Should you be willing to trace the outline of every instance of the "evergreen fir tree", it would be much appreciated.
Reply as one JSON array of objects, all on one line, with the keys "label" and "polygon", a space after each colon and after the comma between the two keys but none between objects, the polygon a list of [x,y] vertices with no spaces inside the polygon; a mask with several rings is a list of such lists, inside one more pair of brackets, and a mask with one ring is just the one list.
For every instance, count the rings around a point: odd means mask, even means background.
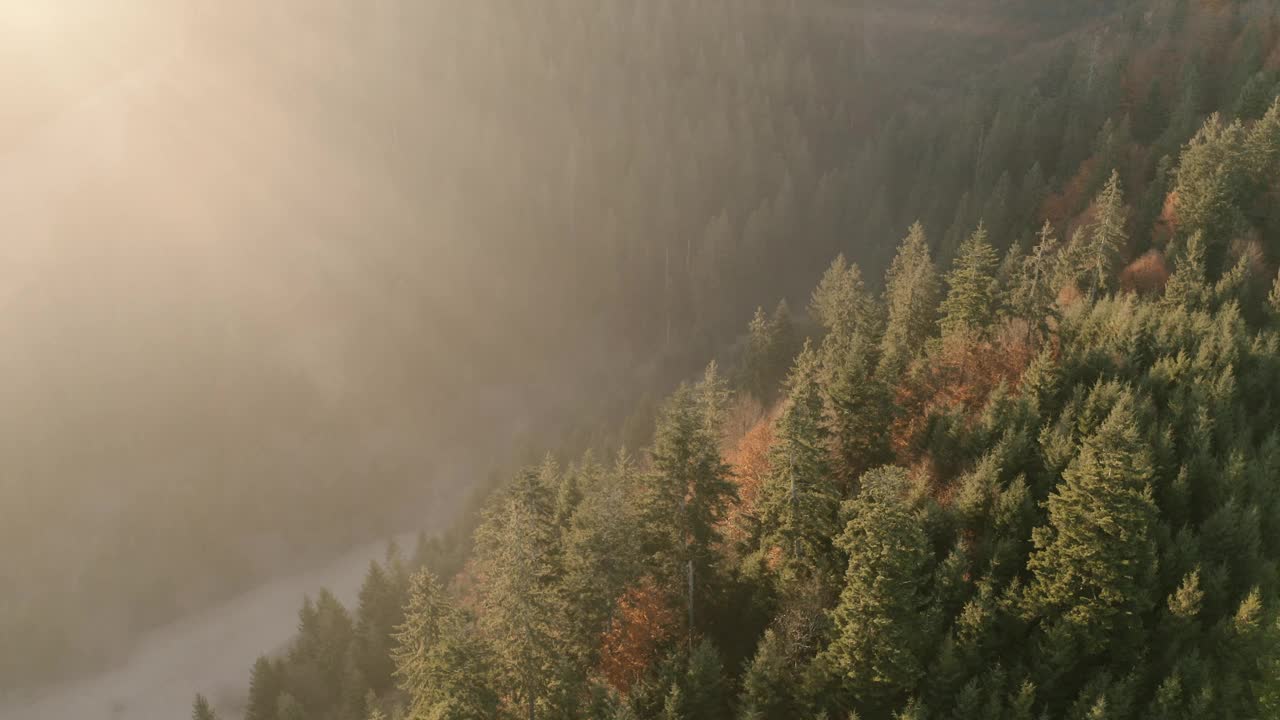
[{"label": "evergreen fir tree", "polygon": [[1105,186],[1095,201],[1096,216],[1091,233],[1091,238],[1084,275],[1086,279],[1086,290],[1092,296],[1112,289],[1112,280],[1120,254],[1127,244],[1128,239],[1125,227],[1125,206],[1118,172],[1113,171]]},{"label": "evergreen fir tree", "polygon": [[723,718],[728,716],[727,690],[724,663],[715,646],[708,639],[704,639],[695,646],[689,658],[684,683],[686,688],[683,705],[687,718]]},{"label": "evergreen fir tree", "polygon": [[820,369],[817,354],[807,343],[796,361],[787,382],[788,398],[774,429],[775,440],[769,452],[769,474],[762,492],[760,511],[763,519],[765,544],[781,549],[782,562],[780,569],[784,582],[807,584],[831,580],[831,541],[835,534],[840,497],[831,477],[827,456],[827,432],[823,423],[823,402],[819,384]]},{"label": "evergreen fir tree", "polygon": [[902,372],[914,355],[918,353],[935,329],[938,298],[940,289],[936,270],[931,259],[923,226],[917,221],[910,228],[887,272],[885,282],[885,303],[887,307],[887,321],[881,345],[880,376],[893,378]]},{"label": "evergreen fir tree", "polygon": [[709,591],[716,564],[715,550],[721,543],[720,521],[736,491],[729,479],[729,469],[720,456],[719,445],[727,392],[713,362],[698,386],[682,385],[664,406],[658,420],[652,455],[653,473],[642,499],[643,514],[650,529],[650,545],[657,563],[656,572],[668,588],[679,588],[686,611],[687,629],[690,639],[697,625],[697,607]]},{"label": "evergreen fir tree", "polygon": [[192,720],[217,720],[217,716],[205,697],[201,694],[197,694],[193,703]]},{"label": "evergreen fir tree", "polygon": [[773,629],[768,629],[758,644],[756,654],[743,674],[741,696],[739,700],[739,719],[744,720],[788,720],[797,716],[798,707],[794,700],[794,691],[798,681],[793,663],[784,650],[782,641]]},{"label": "evergreen fir tree", "polygon": [[1150,484],[1153,472],[1150,450],[1140,432],[1131,394],[1123,394],[1099,428],[1084,440],[1081,450],[1064,473],[1063,481],[1047,500],[1049,522],[1032,533],[1035,549],[1026,566],[1035,575],[1025,598],[1029,615],[1044,622],[1048,639],[1057,653],[1079,651],[1083,655],[1057,662],[1078,661],[1112,647],[1119,656],[1136,651],[1134,633],[1139,630],[1130,620],[1149,609],[1156,561],[1153,537],[1158,519]]},{"label": "evergreen fir tree", "polygon": [[1182,152],[1175,184],[1177,218],[1180,229],[1186,236],[1200,231],[1207,247],[1223,247],[1242,226],[1241,203],[1246,190],[1245,161],[1242,154],[1245,133],[1241,123],[1223,124],[1218,115],[1213,114]]},{"label": "evergreen fir tree", "polygon": [[615,610],[616,601],[642,572],[645,559],[637,542],[641,530],[639,517],[635,507],[639,472],[629,455],[620,451],[613,467],[586,496],[572,519],[570,528],[565,537],[565,597],[573,601],[574,621],[572,625],[573,653],[584,663],[590,662],[599,640]]},{"label": "evergreen fir tree", "polygon": [[355,643],[356,665],[371,688],[377,692],[384,692],[391,686],[394,667],[390,660],[391,636],[393,629],[403,621],[402,605],[404,598],[396,584],[378,562],[371,562],[359,594],[355,626]]},{"label": "evergreen fir tree", "polygon": [[404,622],[395,632],[396,647],[391,655],[400,687],[409,697],[409,718],[429,718],[433,720],[477,720],[496,717],[499,705],[498,696],[489,683],[491,659],[479,640],[429,571],[421,570],[413,576]]},{"label": "evergreen fir tree", "polygon": [[948,292],[940,307],[942,317],[940,324],[944,336],[976,336],[986,333],[994,320],[998,295],[998,283],[995,274],[999,261],[995,251],[988,241],[985,225],[980,224],[977,230],[962,243],[952,269],[946,276]]},{"label": "evergreen fir tree", "polygon": [[858,335],[845,339],[830,335],[824,340],[822,350],[821,388],[824,407],[824,426],[831,448],[830,466],[840,497],[846,496],[854,487],[858,476],[864,471],[888,459],[888,439],[884,429],[890,421],[889,399],[890,391],[882,379],[874,373],[874,351],[870,340]]},{"label": "evergreen fir tree", "polygon": [[487,579],[480,599],[482,628],[494,646],[503,692],[523,716],[532,720],[547,708],[566,680],[566,656],[562,628],[567,626],[566,610],[556,584],[561,576],[560,531],[555,523],[553,498],[536,470],[527,469],[519,473],[514,484],[487,514],[477,533],[476,552],[477,572]]},{"label": "evergreen fir tree", "polygon": [[871,707],[881,707],[884,702],[900,699],[914,687],[924,673],[924,651],[931,632],[926,589],[931,567],[930,543],[905,497],[907,489],[906,470],[887,468],[870,472],[863,478],[861,494],[850,503],[851,518],[838,542],[849,558],[844,587],[832,616],[836,635],[824,653],[824,660],[859,701]]},{"label": "evergreen fir tree", "polygon": [[1038,233],[1036,243],[1031,252],[1024,258],[1010,295],[1010,308],[1013,315],[1027,322],[1029,332],[1044,332],[1048,330],[1049,321],[1053,316],[1053,308],[1058,289],[1054,286],[1056,262],[1059,244],[1051,224],[1047,220]]},{"label": "evergreen fir tree", "polygon": [[841,254],[833,262],[823,276],[812,297],[810,309],[814,317],[830,334],[843,338],[851,337],[856,334],[874,335],[877,324],[877,311],[875,302],[867,290],[858,266],[847,262]]},{"label": "evergreen fir tree", "polygon": [[277,700],[282,690],[278,669],[263,655],[257,659],[251,671],[247,706],[245,712],[245,720],[275,720]]},{"label": "evergreen fir tree", "polygon": [[755,395],[762,398],[766,396],[769,358],[775,341],[772,332],[772,324],[763,307],[758,307],[748,327],[748,339],[747,352],[744,363],[745,386]]},{"label": "evergreen fir tree", "polygon": [[1212,289],[1206,279],[1205,256],[1205,247],[1200,233],[1195,233],[1188,239],[1180,257],[1176,261],[1174,272],[1166,285],[1164,297],[1168,304],[1184,307],[1189,310],[1207,310],[1212,296]]}]

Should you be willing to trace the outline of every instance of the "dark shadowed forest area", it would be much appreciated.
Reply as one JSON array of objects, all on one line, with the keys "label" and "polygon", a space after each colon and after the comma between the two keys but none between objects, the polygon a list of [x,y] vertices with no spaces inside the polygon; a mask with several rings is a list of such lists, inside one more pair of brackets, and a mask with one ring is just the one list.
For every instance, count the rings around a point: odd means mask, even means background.
[{"label": "dark shadowed forest area", "polygon": [[[80,86],[105,88],[82,104],[16,89],[30,103],[0,116],[5,269],[0,542],[0,715],[37,720],[57,714],[27,701],[126,662],[143,635],[370,542],[399,536],[351,593],[297,586],[296,635],[245,665],[233,693],[209,678],[177,677],[195,720],[793,720],[1100,720],[1280,718],[1280,3],[1275,0],[650,0],[282,2],[267,6],[241,1],[141,15],[128,72],[81,61]],[[130,717],[119,698],[100,717]]]}]

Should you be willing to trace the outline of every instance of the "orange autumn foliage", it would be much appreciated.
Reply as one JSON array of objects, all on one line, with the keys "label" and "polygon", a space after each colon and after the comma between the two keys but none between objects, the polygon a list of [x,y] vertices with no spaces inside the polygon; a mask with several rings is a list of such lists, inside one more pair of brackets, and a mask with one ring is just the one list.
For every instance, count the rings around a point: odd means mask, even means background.
[{"label": "orange autumn foliage", "polygon": [[1167,244],[1168,240],[1176,234],[1178,229],[1178,191],[1171,191],[1166,197],[1160,214],[1153,229],[1153,240],[1159,244]]},{"label": "orange autumn foliage", "polygon": [[1071,307],[1084,299],[1084,296],[1077,285],[1073,282],[1069,282],[1060,289],[1056,299],[1056,305],[1061,309],[1066,309]]},{"label": "orange autumn foliage", "polygon": [[650,577],[625,592],[618,601],[615,615],[608,630],[603,634],[598,670],[614,689],[624,694],[645,675],[665,643],[673,637],[680,623],[680,614],[670,604],[666,595]]},{"label": "orange autumn foliage", "polygon": [[1011,323],[993,340],[977,341],[961,337],[945,341],[940,351],[918,361],[906,381],[896,389],[896,403],[899,413],[890,430],[892,447],[900,464],[910,466],[920,461],[924,437],[934,419],[941,414],[960,411],[971,423],[982,410],[990,394],[1001,384],[1015,390],[1023,372],[1035,354],[1025,324]]},{"label": "orange autumn foliage", "polygon": [[1048,196],[1042,204],[1040,216],[1047,220],[1057,227],[1064,227],[1067,222],[1086,202],[1085,198],[1090,179],[1093,175],[1098,161],[1096,157],[1091,157],[1082,162],[1077,172],[1070,181],[1066,183],[1061,191]]},{"label": "orange autumn foliage", "polygon": [[725,457],[737,489],[737,501],[730,506],[721,524],[725,539],[732,544],[745,539],[749,531],[749,524],[754,515],[761,490],[769,472],[769,450],[773,440],[773,413],[761,419],[743,435],[738,443]]},{"label": "orange autumn foliage", "polygon": [[1119,278],[1121,291],[1130,292],[1135,292],[1142,295],[1150,295],[1162,292],[1170,276],[1170,272],[1163,253],[1153,249],[1144,254],[1129,265],[1123,270]]}]

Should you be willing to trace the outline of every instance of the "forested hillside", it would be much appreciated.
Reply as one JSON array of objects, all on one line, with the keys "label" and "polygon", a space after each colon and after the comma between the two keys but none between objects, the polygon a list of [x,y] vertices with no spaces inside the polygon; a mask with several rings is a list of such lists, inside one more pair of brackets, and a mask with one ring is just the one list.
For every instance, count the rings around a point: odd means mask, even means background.
[{"label": "forested hillside", "polygon": [[[0,658],[0,694],[116,662],[142,632],[225,599],[270,575],[321,561],[348,546],[421,521],[430,503],[445,511],[515,444],[574,448],[648,445],[659,398],[715,355],[727,361],[755,305],[800,300],[838,251],[878,276],[903,229],[918,217],[947,253],[982,215],[1001,249],[1036,213],[1042,188],[1062,187],[1089,152],[1125,81],[1119,70],[1139,48],[1168,47],[1154,64],[1167,75],[1151,116],[1162,132],[1182,89],[1183,67],[1199,67],[1203,109],[1234,103],[1235,67],[1261,67],[1263,56],[1233,44],[1240,20],[1121,13],[1120,2],[746,0],[626,2],[251,1],[188,2],[78,0],[23,10],[62,28],[40,47],[35,26],[4,26],[14,43],[0,132],[7,172],[0,175],[0,285],[6,287],[4,346],[0,422],[8,449],[0,465],[0,544],[24,549],[0,558],[0,584],[16,589],[0,606],[0,644],[22,650]],[[1131,196],[1157,165],[1137,157],[1124,171]]]},{"label": "forested hillside", "polygon": [[[457,30],[438,80],[477,112],[472,139],[439,152],[497,152],[510,168],[501,190],[529,232],[564,232],[594,272],[582,286],[635,311],[636,344],[721,359],[624,424],[573,437],[490,493],[448,533],[371,566],[357,607],[346,609],[324,590],[302,607],[295,643],[251,668],[247,720],[485,719],[494,718],[1098,720],[1280,717],[1280,99],[1280,2],[990,3],[958,13],[957,28],[1029,33],[995,65],[936,42],[918,68],[961,59],[987,74],[899,91],[887,117],[860,99],[856,67],[875,68],[875,33],[848,34],[838,20],[872,21],[869,9],[807,4],[669,2],[644,4],[550,2],[519,10],[477,1],[433,21]],[[461,177],[449,212],[460,223],[494,222]],[[546,140],[518,150],[494,142],[500,123],[519,123]],[[489,83],[461,82],[460,63],[497,48]],[[905,3],[878,16],[939,21],[942,3]],[[505,87],[553,92],[561,101],[511,109]],[[540,45],[544,26],[575,31],[554,46]],[[500,28],[482,46],[466,27]],[[533,274],[557,272],[516,253]],[[760,305],[740,338],[743,308]],[[200,697],[196,720],[214,715]]]}]

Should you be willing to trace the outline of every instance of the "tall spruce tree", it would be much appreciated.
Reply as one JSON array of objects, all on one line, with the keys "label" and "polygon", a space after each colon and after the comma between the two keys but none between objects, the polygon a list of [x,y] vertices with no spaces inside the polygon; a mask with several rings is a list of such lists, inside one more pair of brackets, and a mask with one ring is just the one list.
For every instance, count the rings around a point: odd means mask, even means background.
[{"label": "tall spruce tree", "polygon": [[403,624],[397,627],[395,636],[396,646],[391,654],[400,688],[408,695],[408,720],[479,720],[497,717],[500,699],[491,683],[492,658],[461,612],[454,606],[433,575],[425,569],[413,575]]},{"label": "tall spruce tree", "polygon": [[948,292],[940,307],[941,315],[940,325],[944,336],[957,336],[974,337],[987,333],[995,317],[999,295],[996,272],[999,262],[997,254],[988,241],[985,225],[979,224],[978,228],[961,244],[952,268],[946,277]]},{"label": "tall spruce tree", "polygon": [[389,574],[377,561],[371,562],[359,593],[355,627],[355,661],[366,682],[377,693],[385,692],[391,686],[393,667],[390,657],[392,631],[403,621],[403,590],[395,573]]},{"label": "tall spruce tree", "polygon": [[1064,672],[1109,648],[1119,657],[1136,658],[1141,629],[1133,620],[1152,608],[1156,565],[1155,536],[1158,519],[1151,486],[1153,471],[1151,452],[1139,426],[1132,394],[1125,390],[1100,426],[1085,438],[1079,452],[1064,473],[1062,482],[1047,499],[1048,523],[1036,529],[1032,537],[1035,549],[1026,566],[1034,574],[1025,599],[1028,615],[1042,625],[1050,673]]},{"label": "tall spruce tree", "polygon": [[1036,235],[1036,242],[1030,253],[1024,257],[1009,297],[1010,310],[1013,315],[1027,323],[1028,332],[1034,334],[1047,332],[1053,315],[1053,308],[1058,289],[1055,285],[1057,256],[1060,246],[1052,225],[1046,220]]},{"label": "tall spruce tree", "polygon": [[640,472],[629,455],[620,451],[613,466],[586,496],[573,517],[565,539],[565,568],[564,591],[574,604],[572,631],[576,655],[583,663],[591,663],[600,638],[614,613],[617,600],[642,572],[645,559],[637,539],[640,534],[640,518],[636,508]]},{"label": "tall spruce tree", "polygon": [[768,390],[769,364],[775,341],[771,322],[763,307],[758,307],[748,326],[748,336],[746,354],[743,364],[744,382],[748,390],[758,397],[763,398]]},{"label": "tall spruce tree", "polygon": [[856,264],[847,262],[843,255],[839,255],[824,274],[812,296],[810,308],[813,316],[830,334],[844,338],[857,334],[876,335],[878,326],[878,307],[865,286],[860,269]]},{"label": "tall spruce tree", "polygon": [[848,495],[855,487],[857,478],[864,470],[888,460],[888,438],[884,430],[891,418],[889,407],[890,389],[885,378],[875,373],[875,349],[872,340],[860,334],[849,337],[830,335],[824,339],[821,351],[821,386],[824,410],[823,422],[831,452],[830,467],[840,497]]},{"label": "tall spruce tree", "polygon": [[1197,232],[1188,238],[1179,257],[1175,260],[1175,268],[1166,285],[1164,299],[1167,305],[1184,308],[1188,310],[1207,310],[1212,297],[1212,289],[1206,277],[1205,255],[1206,251],[1202,233]]},{"label": "tall spruce tree", "polygon": [[932,568],[932,552],[928,538],[907,498],[908,481],[905,469],[884,468],[872,471],[862,478],[860,495],[849,503],[850,519],[838,542],[849,558],[839,603],[831,613],[835,635],[823,655],[824,663],[833,669],[856,700],[874,714],[901,702],[924,674],[925,652],[931,636],[932,619],[928,605],[927,586]]},{"label": "tall spruce tree", "polygon": [[1090,242],[1086,258],[1086,266],[1082,268],[1086,292],[1092,297],[1113,289],[1113,279],[1121,253],[1128,242],[1123,192],[1118,171],[1112,171],[1110,178],[1094,202],[1095,217],[1090,234]]},{"label": "tall spruce tree", "polygon": [[716,551],[721,539],[720,523],[736,490],[729,478],[729,469],[720,456],[720,437],[727,398],[726,385],[713,362],[697,386],[683,385],[666,401],[658,419],[652,455],[652,473],[642,498],[643,510],[657,575],[668,588],[682,588],[677,594],[685,607],[686,630],[690,643],[697,625],[697,608],[710,589],[716,562]]},{"label": "tall spruce tree", "polygon": [[793,661],[784,650],[782,640],[773,629],[768,629],[758,644],[756,652],[743,674],[738,716],[740,720],[788,720],[798,716],[800,708],[795,698],[799,683],[797,670]]},{"label": "tall spruce tree", "polygon": [[816,351],[807,343],[795,362],[786,384],[788,393],[783,410],[774,427],[774,441],[769,451],[769,472],[762,493],[760,509],[764,528],[763,542],[781,551],[780,570],[784,583],[829,584],[835,572],[831,542],[836,534],[840,495],[830,471],[827,446],[828,435],[823,422],[823,400],[819,383],[821,369]]},{"label": "tall spruce tree", "polygon": [[881,342],[880,375],[889,379],[899,375],[914,355],[918,353],[937,326],[936,317],[940,286],[936,269],[932,261],[923,226],[917,221],[910,228],[886,274],[885,283],[885,302],[887,310],[887,320],[884,335]]},{"label": "tall spruce tree", "polygon": [[542,482],[537,469],[529,468],[518,473],[514,484],[498,497],[494,506],[488,510],[476,536],[476,571],[487,580],[480,589],[481,627],[491,643],[497,660],[502,696],[510,699],[513,711],[531,720],[554,710],[554,704],[568,679],[565,632],[569,624],[558,583],[562,573],[559,528],[555,522],[555,507],[550,489]]},{"label": "tall spruce tree", "polygon": [[247,706],[245,710],[245,720],[275,720],[277,701],[283,689],[279,670],[267,657],[263,656],[257,659],[251,671]]},{"label": "tall spruce tree", "polygon": [[192,720],[217,720],[217,716],[205,696],[197,694],[193,703]]}]

